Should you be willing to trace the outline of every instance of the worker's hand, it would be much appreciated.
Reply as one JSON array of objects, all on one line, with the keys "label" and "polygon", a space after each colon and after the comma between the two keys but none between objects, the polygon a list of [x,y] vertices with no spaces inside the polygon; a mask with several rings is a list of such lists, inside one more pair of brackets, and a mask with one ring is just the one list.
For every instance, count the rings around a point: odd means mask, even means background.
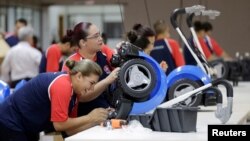
[{"label": "worker's hand", "polygon": [[112,83],[117,79],[120,68],[118,67],[114,69],[108,76],[108,77],[105,78],[108,84],[111,84]]},{"label": "worker's hand", "polygon": [[113,108],[109,107],[105,109],[109,110],[107,111],[110,112],[114,112],[116,110]]},{"label": "worker's hand", "polygon": [[105,121],[108,117],[109,110],[107,109],[101,108],[97,108],[93,110],[88,114],[88,115],[93,123],[96,125],[97,125]]},{"label": "worker's hand", "polygon": [[116,117],[117,115],[117,113],[114,108],[107,108],[108,112],[108,119],[112,119]]},{"label": "worker's hand", "polygon": [[168,65],[165,61],[161,61],[160,65],[164,72],[166,72],[168,67]]}]

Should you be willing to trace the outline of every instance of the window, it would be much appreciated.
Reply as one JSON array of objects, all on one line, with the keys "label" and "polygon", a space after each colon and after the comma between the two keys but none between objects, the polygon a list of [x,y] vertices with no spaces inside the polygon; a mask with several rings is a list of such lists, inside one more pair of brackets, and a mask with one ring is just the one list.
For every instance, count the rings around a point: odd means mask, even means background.
[{"label": "window", "polygon": [[104,24],[104,28],[103,32],[106,33],[108,39],[109,38],[122,38],[123,28],[122,28],[123,26],[121,22],[105,22]]}]

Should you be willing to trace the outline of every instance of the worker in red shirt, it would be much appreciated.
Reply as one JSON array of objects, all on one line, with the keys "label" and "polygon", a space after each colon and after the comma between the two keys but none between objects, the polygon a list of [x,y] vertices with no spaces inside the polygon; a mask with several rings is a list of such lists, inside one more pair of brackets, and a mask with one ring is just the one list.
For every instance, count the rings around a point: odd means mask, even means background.
[{"label": "worker in red shirt", "polygon": [[213,28],[212,24],[209,22],[205,22],[204,21],[203,26],[205,33],[205,35],[204,40],[210,52],[218,58],[228,59],[230,60],[231,58],[220,46],[217,42],[212,36],[211,38]]},{"label": "worker in red shirt", "polygon": [[180,50],[180,46],[178,42],[173,39],[170,38],[169,28],[167,24],[164,20],[159,20],[155,22],[154,27],[156,35],[156,39],[154,44],[154,48],[152,52],[151,51],[151,56],[159,62],[160,60],[164,60],[168,64],[168,68],[166,72],[166,76],[167,75],[177,67],[185,65],[184,57],[183,56]]},{"label": "worker in red shirt", "polygon": [[[211,53],[208,48],[204,40],[205,33],[202,23],[200,21],[196,21],[195,23],[194,21],[194,28],[200,44],[201,46],[202,51],[204,54],[205,59],[208,61],[214,60],[215,58]],[[197,65],[197,63],[194,59],[190,52],[185,45],[184,50],[184,55],[186,63],[186,64],[193,65]],[[191,46],[195,51],[195,48],[198,48],[197,44],[194,40],[192,36],[191,38],[188,39],[190,40],[188,40],[191,45]]]},{"label": "worker in red shirt", "polygon": [[[144,26],[140,24],[135,24],[133,27],[133,29],[127,33],[127,37],[129,41],[129,42],[142,49],[146,54],[150,55],[154,47],[155,39],[155,33],[150,27]],[[159,64],[164,72],[166,72],[168,68],[168,66],[165,60],[156,60],[159,61]]]},{"label": "worker in red shirt", "polygon": [[[84,95],[88,100],[90,96],[92,101],[89,100],[84,103],[79,103],[78,114],[78,116],[85,115],[87,114],[95,108],[101,107],[106,108],[111,106],[109,102],[108,101],[108,93],[105,92],[110,85],[111,84],[115,81],[117,77],[115,77],[119,70],[119,68],[117,68],[112,71],[112,67],[110,65],[110,59],[112,55],[113,51],[108,47],[103,44],[103,41],[100,32],[99,28],[95,25],[91,23],[83,22],[81,22],[76,25],[73,30],[73,36],[72,40],[77,47],[78,47],[78,51],[72,55],[68,58],[66,59],[68,60],[81,61],[79,60],[89,59],[95,61],[101,68],[103,72],[103,73],[95,87],[93,92]],[[68,71],[68,67],[64,64],[62,68],[62,71]]]},{"label": "worker in red shirt", "polygon": [[68,30],[66,35],[61,39],[60,43],[54,44],[53,44],[47,49],[45,55],[44,53],[39,67],[39,71],[40,73],[45,72],[56,72],[61,71],[62,65],[63,65],[64,57],[67,56],[68,56],[75,52],[77,48],[76,46],[72,46],[71,35],[72,37],[72,31],[70,30]]},{"label": "worker in red shirt", "polygon": [[69,68],[69,72],[43,73],[32,79],[6,99],[0,106],[0,141],[34,141],[31,137],[49,127],[50,127],[57,131],[62,132],[64,137],[72,135],[99,124],[106,120],[111,109],[97,108],[93,108],[93,110],[86,115],[79,117],[76,116],[79,101],[91,100],[91,97],[87,97],[81,98],[90,91],[93,91],[96,84],[102,73],[102,70],[99,65],[88,59],[76,62],[72,60],[67,61],[66,64]]}]

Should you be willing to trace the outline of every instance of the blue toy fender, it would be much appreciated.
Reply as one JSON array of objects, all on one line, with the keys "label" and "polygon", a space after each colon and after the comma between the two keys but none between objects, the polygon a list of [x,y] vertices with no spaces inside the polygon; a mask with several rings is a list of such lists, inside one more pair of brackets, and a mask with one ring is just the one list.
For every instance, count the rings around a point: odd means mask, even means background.
[{"label": "blue toy fender", "polygon": [[167,83],[170,88],[177,80],[184,79],[184,78],[196,81],[201,81],[204,85],[210,83],[211,83],[211,78],[209,78],[207,74],[202,71],[199,67],[190,65],[184,65],[186,66],[182,66],[177,68],[168,75],[167,79]]},{"label": "blue toy fender", "polygon": [[0,80],[0,103],[2,103],[10,94],[10,88],[6,82],[5,84],[5,82]]},{"label": "blue toy fender", "polygon": [[162,103],[166,96],[166,94],[168,87],[166,84],[166,77],[165,73],[161,68],[158,63],[152,57],[148,55],[143,52],[140,51],[139,54],[139,56],[143,58],[145,60],[150,64],[152,65],[156,73],[157,81],[154,89],[152,91],[149,100],[148,100],[144,102],[135,102],[132,109],[133,110],[129,113],[132,114],[142,114],[150,111],[157,107],[158,105]]},{"label": "blue toy fender", "polygon": [[155,87],[152,91],[148,100],[144,102],[135,102],[132,109],[130,113],[131,115],[136,114],[142,114],[148,112],[152,110],[162,103],[165,98],[166,97],[168,88],[172,86],[177,80],[184,79],[184,78],[196,81],[200,81],[204,84],[207,84],[211,82],[211,80],[207,75],[207,74],[202,71],[199,67],[195,66],[186,65],[186,66],[179,67],[173,71],[166,77],[165,73],[157,62],[151,57],[143,52],[139,51],[139,56],[152,65],[156,73],[157,81]]}]

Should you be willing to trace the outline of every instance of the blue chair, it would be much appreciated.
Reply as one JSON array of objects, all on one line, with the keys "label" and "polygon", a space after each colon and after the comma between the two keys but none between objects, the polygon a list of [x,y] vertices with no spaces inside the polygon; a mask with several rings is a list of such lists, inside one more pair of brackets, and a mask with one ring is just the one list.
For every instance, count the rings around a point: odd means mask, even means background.
[{"label": "blue chair", "polygon": [[0,103],[2,103],[10,94],[10,88],[8,84],[1,80],[0,81]]}]

